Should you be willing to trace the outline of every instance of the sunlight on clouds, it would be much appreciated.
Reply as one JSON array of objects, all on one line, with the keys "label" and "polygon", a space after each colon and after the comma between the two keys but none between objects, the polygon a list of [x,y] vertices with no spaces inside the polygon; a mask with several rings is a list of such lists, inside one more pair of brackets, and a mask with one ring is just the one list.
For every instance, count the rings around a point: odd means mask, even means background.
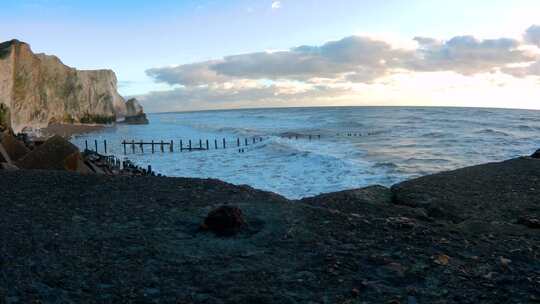
[{"label": "sunlight on clouds", "polygon": [[149,69],[146,74],[158,82],[167,84],[173,87],[171,91],[153,92],[139,97],[151,111],[158,111],[163,108],[180,107],[185,110],[194,109],[249,107],[359,105],[469,106],[474,107],[498,107],[540,109],[540,46],[536,45],[540,35],[537,27],[530,25],[520,38],[499,37],[484,39],[471,36],[458,36],[445,40],[428,37],[418,37],[407,40],[391,35],[367,35],[346,37],[340,40],[330,41],[319,46],[305,45],[285,50],[259,52],[228,56],[218,59],[175,66]]}]

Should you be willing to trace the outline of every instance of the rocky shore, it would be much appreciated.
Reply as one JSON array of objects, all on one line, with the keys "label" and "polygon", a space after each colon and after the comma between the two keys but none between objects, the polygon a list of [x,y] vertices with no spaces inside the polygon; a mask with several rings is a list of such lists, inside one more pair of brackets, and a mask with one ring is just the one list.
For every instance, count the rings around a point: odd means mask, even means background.
[{"label": "rocky shore", "polygon": [[[540,160],[529,156],[515,159],[445,172],[404,182],[389,188],[378,186],[326,194],[293,202],[275,194],[213,180],[144,176],[140,177],[90,174],[48,170],[0,170],[0,303],[408,303],[534,303],[540,301]],[[235,224],[233,233],[221,234],[213,229]],[[232,215],[232,220],[218,217]],[[217,209],[224,205],[235,208]]]}]

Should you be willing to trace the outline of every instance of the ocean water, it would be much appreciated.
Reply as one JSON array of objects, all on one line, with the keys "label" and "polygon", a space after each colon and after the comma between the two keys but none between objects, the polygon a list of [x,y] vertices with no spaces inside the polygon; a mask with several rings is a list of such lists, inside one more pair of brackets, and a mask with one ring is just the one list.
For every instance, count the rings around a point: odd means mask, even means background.
[{"label": "ocean water", "polygon": [[[460,108],[378,107],[338,107],[334,108],[295,108],[238,110],[153,114],[149,115],[150,125],[122,125],[75,137],[71,140],[83,149],[87,139],[92,149],[96,140],[100,141],[99,151],[103,152],[102,141],[107,140],[109,153],[128,158],[141,166],[152,165],[154,170],[168,176],[216,178],[235,184],[245,184],[261,189],[275,192],[294,199],[329,192],[378,184],[388,186],[407,179],[433,173],[487,162],[498,161],[530,154],[540,147],[540,111],[495,109]],[[174,153],[162,153],[157,146],[154,155],[147,146],[142,154],[139,147],[134,155],[129,146],[126,156],[121,145],[122,140],[175,142]],[[180,138],[186,147],[189,138],[197,148],[201,139],[210,141],[210,151],[179,152]],[[249,139],[249,144],[241,154],[236,145],[236,138]],[[262,137],[263,141],[252,144],[252,137]],[[214,139],[219,140],[220,149],[214,150]],[[227,150],[221,147],[223,137],[227,140]],[[309,140],[309,134],[322,136]],[[294,134],[301,135],[297,140]]]}]

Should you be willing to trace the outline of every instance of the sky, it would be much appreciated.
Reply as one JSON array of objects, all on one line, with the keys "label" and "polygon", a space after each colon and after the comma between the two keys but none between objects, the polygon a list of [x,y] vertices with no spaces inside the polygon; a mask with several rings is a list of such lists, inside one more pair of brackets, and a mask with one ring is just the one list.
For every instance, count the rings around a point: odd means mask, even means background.
[{"label": "sky", "polygon": [[120,93],[126,97],[137,96],[148,112],[182,111],[235,108],[306,106],[385,106],[392,105],[492,107],[540,109],[540,0],[458,0],[448,1],[408,0],[365,1],[361,0],[196,0],[145,1],[141,0],[91,1],[57,0],[3,0],[0,15],[0,40],[18,39],[29,43],[34,51],[57,55],[67,65],[81,69],[111,69],[116,72]]}]

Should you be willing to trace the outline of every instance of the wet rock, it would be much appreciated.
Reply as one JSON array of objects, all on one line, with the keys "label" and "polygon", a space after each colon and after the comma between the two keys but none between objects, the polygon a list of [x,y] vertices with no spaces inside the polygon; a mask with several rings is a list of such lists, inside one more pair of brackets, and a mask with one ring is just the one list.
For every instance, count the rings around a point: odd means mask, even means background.
[{"label": "wet rock", "polygon": [[536,150],[531,156],[531,157],[536,159],[540,159],[540,149]]},{"label": "wet rock", "polygon": [[59,136],[54,136],[38,147],[29,153],[16,164],[21,168],[26,169],[61,170],[72,171],[87,174],[92,172],[85,164],[78,148],[65,139]]},{"label": "wet rock", "polygon": [[0,170],[15,171],[19,169],[18,167],[12,164],[2,162],[1,164],[0,162]]},{"label": "wet rock", "polygon": [[204,222],[201,226],[202,229],[211,231],[218,235],[227,236],[233,235],[240,231],[240,229],[246,226],[242,211],[238,207],[228,206],[222,206],[214,210],[210,211]]},{"label": "wet rock", "polygon": [[20,159],[29,153],[29,150],[22,141],[20,141],[9,132],[4,132],[1,137],[0,142],[12,161],[16,161]]}]

